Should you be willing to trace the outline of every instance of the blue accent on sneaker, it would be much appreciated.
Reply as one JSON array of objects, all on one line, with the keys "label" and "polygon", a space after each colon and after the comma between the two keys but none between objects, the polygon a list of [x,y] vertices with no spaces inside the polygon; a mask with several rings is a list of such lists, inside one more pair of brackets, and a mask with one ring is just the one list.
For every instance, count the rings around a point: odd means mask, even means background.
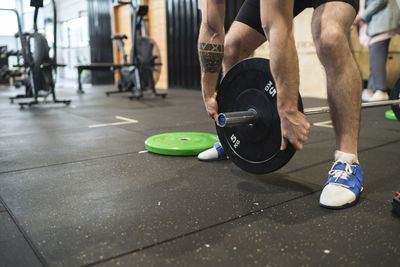
[{"label": "blue accent on sneaker", "polygon": [[224,150],[219,142],[218,142],[214,144],[214,146],[216,149],[218,153],[218,159],[222,159],[226,158],[226,154],[225,154]]},{"label": "blue accent on sneaker", "polygon": [[326,206],[320,203],[320,205],[327,208],[340,209],[349,207],[354,205],[358,202],[361,192],[363,188],[362,186],[363,182],[363,174],[360,164],[354,163],[351,165],[344,163],[338,160],[329,172],[329,176],[327,181],[324,187],[330,183],[336,184],[344,187],[354,193],[356,197],[354,201],[346,204],[342,206],[338,206],[334,207]]}]

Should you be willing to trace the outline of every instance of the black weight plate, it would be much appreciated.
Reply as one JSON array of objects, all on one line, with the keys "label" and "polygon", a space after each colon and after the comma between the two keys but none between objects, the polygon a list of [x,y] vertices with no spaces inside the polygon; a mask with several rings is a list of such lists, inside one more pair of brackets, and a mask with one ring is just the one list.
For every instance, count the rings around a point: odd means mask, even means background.
[{"label": "black weight plate", "polygon": [[[216,127],[219,139],[226,153],[235,164],[244,170],[251,173],[260,174],[272,172],[282,167],[291,159],[295,152],[294,148],[290,143],[285,151],[280,151],[281,139],[281,134],[280,121],[276,105],[277,99],[275,85],[269,66],[269,60],[260,58],[250,58],[242,61],[235,65],[226,75],[223,79],[218,89],[217,100],[218,101],[219,113],[224,113],[238,111],[244,111],[252,108],[256,110],[260,119],[253,124],[249,124],[231,127]],[[300,96],[299,99],[299,110],[302,110],[302,104]]]},{"label": "black weight plate", "polygon": [[[398,100],[400,97],[400,77],[395,84],[391,91],[390,98],[392,100]],[[398,121],[400,122],[400,105],[398,104],[396,105],[392,105],[392,109]]]},{"label": "black weight plate", "polygon": [[33,74],[34,87],[37,94],[40,91],[49,91],[52,85],[53,85],[52,68],[48,67],[42,68],[42,65],[46,63],[51,63],[49,55],[49,51],[50,49],[48,45],[47,41],[43,35],[39,33],[34,33],[32,38],[34,50],[32,51],[33,66],[32,70]]}]

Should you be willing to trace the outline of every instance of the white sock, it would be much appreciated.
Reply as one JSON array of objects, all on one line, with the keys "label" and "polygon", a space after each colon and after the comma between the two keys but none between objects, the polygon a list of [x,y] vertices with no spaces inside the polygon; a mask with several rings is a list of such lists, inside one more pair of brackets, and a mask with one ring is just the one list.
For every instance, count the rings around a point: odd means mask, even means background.
[{"label": "white sock", "polygon": [[335,161],[339,160],[345,163],[352,164],[357,161],[356,155],[355,154],[347,153],[337,150],[336,150],[334,155]]}]

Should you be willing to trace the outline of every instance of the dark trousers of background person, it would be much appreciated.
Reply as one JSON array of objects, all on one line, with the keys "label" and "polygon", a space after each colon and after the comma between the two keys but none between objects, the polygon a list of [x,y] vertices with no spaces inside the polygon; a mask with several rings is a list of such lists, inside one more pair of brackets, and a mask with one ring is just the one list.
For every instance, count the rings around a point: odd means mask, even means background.
[{"label": "dark trousers of background person", "polygon": [[383,91],[387,89],[386,80],[386,65],[389,45],[391,38],[385,40],[374,43],[369,46],[369,54],[370,70],[370,74],[368,82],[368,88],[375,90],[373,91],[379,90]]}]

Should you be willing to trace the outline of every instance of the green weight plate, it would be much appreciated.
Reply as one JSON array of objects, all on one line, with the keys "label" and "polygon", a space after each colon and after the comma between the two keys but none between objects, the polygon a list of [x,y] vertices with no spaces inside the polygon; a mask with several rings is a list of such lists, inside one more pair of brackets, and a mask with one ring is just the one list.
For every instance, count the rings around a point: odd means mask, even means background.
[{"label": "green weight plate", "polygon": [[385,112],[385,117],[388,119],[393,120],[397,120],[397,119],[393,111],[394,110],[389,110]]},{"label": "green weight plate", "polygon": [[213,134],[197,132],[175,132],[171,133],[166,133],[152,136],[145,140],[145,148],[149,151],[155,153],[164,155],[181,156],[192,156],[197,155],[201,152],[207,149],[212,147],[218,140],[217,136]]}]

